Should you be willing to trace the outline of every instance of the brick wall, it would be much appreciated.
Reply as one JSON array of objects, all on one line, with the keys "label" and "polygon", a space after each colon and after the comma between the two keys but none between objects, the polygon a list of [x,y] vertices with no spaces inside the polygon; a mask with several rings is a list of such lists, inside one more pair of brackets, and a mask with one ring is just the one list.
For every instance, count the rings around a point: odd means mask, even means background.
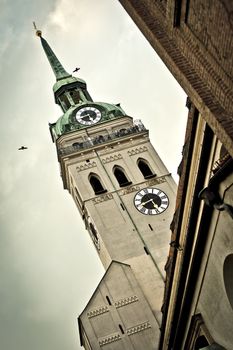
[{"label": "brick wall", "polygon": [[160,57],[185,91],[227,150],[233,157],[233,78],[232,74],[233,70],[233,2],[229,0],[191,0],[187,1],[173,0],[119,0]]}]

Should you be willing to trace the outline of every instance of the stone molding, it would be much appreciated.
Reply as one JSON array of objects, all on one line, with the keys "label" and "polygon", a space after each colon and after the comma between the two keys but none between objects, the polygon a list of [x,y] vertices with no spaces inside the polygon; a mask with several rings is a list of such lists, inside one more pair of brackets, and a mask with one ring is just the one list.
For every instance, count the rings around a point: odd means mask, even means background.
[{"label": "stone molding", "polygon": [[145,146],[137,148],[136,148],[132,150],[128,151],[129,156],[133,156],[133,155],[141,153],[146,151],[149,149]]},{"label": "stone molding", "polygon": [[121,299],[115,302],[114,304],[116,308],[120,308],[121,307],[132,303],[138,301],[138,297],[135,295],[133,296],[127,297],[123,299]]},{"label": "stone molding", "polygon": [[110,335],[99,340],[99,345],[102,346],[106,345],[107,344],[117,341],[121,339],[121,337],[119,333],[115,333],[111,335]]},{"label": "stone molding", "polygon": [[92,168],[97,166],[96,162],[92,161],[94,162],[87,163],[83,165],[77,166],[76,169],[78,172]]},{"label": "stone molding", "polygon": [[126,332],[128,336],[129,334],[129,336],[136,333],[143,331],[146,329],[151,328],[151,325],[149,321],[147,321],[145,322],[137,325],[127,329]]},{"label": "stone molding", "polygon": [[87,313],[87,317],[90,318],[103,314],[107,312],[109,312],[108,306],[102,306],[97,309],[91,310]]},{"label": "stone molding", "polygon": [[159,177],[157,179],[157,177],[146,182],[146,185],[150,186],[160,184],[166,182],[166,176],[163,176]]},{"label": "stone molding", "polygon": [[138,191],[143,188],[149,186],[151,186],[159,184],[166,182],[166,176],[168,175],[157,177],[147,181],[144,183],[139,185],[135,185],[129,186],[122,190],[121,189],[119,193],[121,196],[126,195],[130,193]]},{"label": "stone molding", "polygon": [[126,195],[130,193],[135,192],[140,190],[140,186],[130,186],[128,187],[123,190],[121,190],[119,194],[122,195],[120,196]]},{"label": "stone molding", "polygon": [[[166,176],[171,175],[169,174],[166,175],[154,178],[145,182],[145,183],[138,185],[129,186],[124,189],[119,191],[120,196],[126,195],[130,193],[138,191],[142,188],[159,184],[166,182]],[[95,205],[103,202],[109,200],[113,199],[113,194],[111,193],[108,193],[100,195],[98,197],[94,198],[92,198],[92,200]]]},{"label": "stone molding", "polygon": [[106,194],[104,194],[92,199],[92,200],[95,205],[103,202],[109,200],[113,199],[113,195],[110,193]]},{"label": "stone molding", "polygon": [[104,164],[115,161],[119,159],[122,159],[123,158],[121,154],[120,153],[117,155],[112,156],[102,159],[103,164]]}]

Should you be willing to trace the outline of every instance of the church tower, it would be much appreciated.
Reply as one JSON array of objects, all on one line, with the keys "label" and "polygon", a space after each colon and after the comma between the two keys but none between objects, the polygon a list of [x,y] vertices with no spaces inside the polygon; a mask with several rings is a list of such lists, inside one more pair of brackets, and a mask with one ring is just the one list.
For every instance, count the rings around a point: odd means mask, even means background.
[{"label": "church tower", "polygon": [[150,142],[149,133],[140,120],[135,120],[126,114],[120,105],[93,101],[87,90],[85,81],[66,72],[46,41],[42,36],[41,32],[36,30],[56,78],[56,82],[53,87],[55,101],[61,108],[64,114],[53,124],[49,124],[53,141],[56,145],[64,188],[71,194],[106,272],[78,320],[81,344],[86,349],[140,350],[144,349],[153,350],[158,348],[165,273],[164,268],[167,258],[170,235],[169,228],[174,210],[176,186],[170,174]]}]

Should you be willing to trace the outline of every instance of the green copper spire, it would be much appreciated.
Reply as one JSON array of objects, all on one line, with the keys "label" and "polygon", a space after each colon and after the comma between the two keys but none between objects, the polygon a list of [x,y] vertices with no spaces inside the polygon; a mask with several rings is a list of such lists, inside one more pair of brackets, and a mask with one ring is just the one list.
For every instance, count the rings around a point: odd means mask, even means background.
[{"label": "green copper spire", "polygon": [[67,73],[66,71],[56,56],[47,42],[42,36],[42,32],[35,27],[35,23],[34,26],[36,30],[36,35],[40,37],[42,46],[55,75],[57,81],[70,77],[71,77],[71,74]]},{"label": "green copper spire", "polygon": [[112,119],[118,118],[126,116],[120,105],[117,105],[100,102],[94,102],[87,90],[86,82],[82,79],[75,77],[68,73],[67,73],[47,42],[42,36],[42,32],[36,28],[35,22],[32,22],[36,31],[36,35],[40,37],[41,43],[47,57],[56,77],[56,81],[53,86],[53,90],[55,99],[55,103],[59,105],[63,111],[63,115],[58,119],[56,123],[50,124],[50,131],[54,142],[57,139],[62,135],[76,131],[82,128],[86,128],[96,123],[104,123]]},{"label": "green copper spire", "polygon": [[57,81],[71,76],[70,74],[66,72],[62,65],[54,53],[45,39],[41,36],[41,42],[44,50],[51,66],[55,75]]}]

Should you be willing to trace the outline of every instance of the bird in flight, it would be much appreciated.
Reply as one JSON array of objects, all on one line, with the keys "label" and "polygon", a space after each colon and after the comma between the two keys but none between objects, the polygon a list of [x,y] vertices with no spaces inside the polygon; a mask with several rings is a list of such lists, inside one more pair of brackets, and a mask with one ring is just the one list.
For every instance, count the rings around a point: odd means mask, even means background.
[{"label": "bird in flight", "polygon": [[79,70],[81,69],[76,67],[73,72],[73,73],[78,71]]},{"label": "bird in flight", "polygon": [[22,146],[19,148],[17,149],[20,150],[24,150],[28,149],[28,147]]}]

